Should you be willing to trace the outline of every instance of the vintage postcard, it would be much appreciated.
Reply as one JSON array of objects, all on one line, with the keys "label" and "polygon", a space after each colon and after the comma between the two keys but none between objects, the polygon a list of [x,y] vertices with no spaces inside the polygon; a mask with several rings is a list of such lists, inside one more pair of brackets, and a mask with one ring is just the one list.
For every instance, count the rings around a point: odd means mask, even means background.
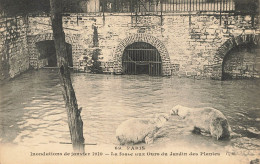
[{"label": "vintage postcard", "polygon": [[260,164],[260,103],[259,99],[260,89],[260,35],[259,0],[0,0],[0,133],[0,164],[57,164],[109,163],[141,164],[152,163],[209,164]]}]

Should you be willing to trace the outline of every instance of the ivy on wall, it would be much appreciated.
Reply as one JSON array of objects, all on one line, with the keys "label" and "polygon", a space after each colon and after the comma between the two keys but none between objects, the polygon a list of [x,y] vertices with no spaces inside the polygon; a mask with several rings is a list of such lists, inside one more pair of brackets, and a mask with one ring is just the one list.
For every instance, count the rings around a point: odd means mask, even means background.
[{"label": "ivy on wall", "polygon": [[99,44],[98,36],[97,27],[95,26],[93,26],[94,30],[93,35],[93,46],[95,49],[93,51],[91,55],[92,57],[92,66],[89,67],[91,68],[89,68],[92,73],[101,73],[103,72],[101,66],[101,61],[100,63],[99,58],[101,50],[98,48]]}]

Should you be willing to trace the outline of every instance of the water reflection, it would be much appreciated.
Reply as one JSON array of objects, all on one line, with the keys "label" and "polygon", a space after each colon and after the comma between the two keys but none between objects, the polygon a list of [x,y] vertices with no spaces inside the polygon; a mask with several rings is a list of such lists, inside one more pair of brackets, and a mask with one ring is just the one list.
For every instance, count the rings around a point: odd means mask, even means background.
[{"label": "water reflection", "polygon": [[[197,80],[184,78],[168,77],[154,77],[142,75],[120,76],[92,74],[79,74],[73,73],[72,79],[79,106],[83,108],[82,113],[82,117],[84,124],[84,136],[87,143],[108,144],[118,144],[115,138],[115,131],[118,125],[123,121],[132,117],[147,118],[153,117],[156,113],[168,113],[171,107],[178,104],[191,107],[203,107],[210,106],[219,109],[228,119],[233,130],[243,136],[229,141],[218,142],[209,137],[191,134],[189,131],[185,130],[185,124],[183,121],[173,117],[168,123],[160,132],[164,137],[158,139],[151,147],[162,147],[172,145],[178,145],[197,148],[203,147],[209,147],[213,149],[229,147],[233,149],[243,149],[256,151],[259,147],[260,128],[259,126],[260,118],[259,114],[260,103],[258,99],[260,89],[259,80],[216,81],[208,80]],[[67,118],[58,77],[56,71],[48,70],[40,70],[26,73],[12,80],[1,85],[0,114],[0,138],[2,143],[14,143],[20,145],[32,146],[43,145],[51,143],[70,142],[69,130],[66,122]]]},{"label": "water reflection", "polygon": [[[16,144],[34,145],[45,144],[52,142],[57,142],[57,137],[62,137],[62,135],[66,134],[66,138],[68,138],[67,132],[66,113],[64,113],[64,104],[60,89],[58,84],[59,82],[56,75],[56,72],[50,72],[46,70],[38,72],[32,71],[22,75],[2,85],[1,86],[1,98],[0,102],[1,122],[1,142],[6,143],[12,142]],[[61,131],[64,133],[59,133]]]}]

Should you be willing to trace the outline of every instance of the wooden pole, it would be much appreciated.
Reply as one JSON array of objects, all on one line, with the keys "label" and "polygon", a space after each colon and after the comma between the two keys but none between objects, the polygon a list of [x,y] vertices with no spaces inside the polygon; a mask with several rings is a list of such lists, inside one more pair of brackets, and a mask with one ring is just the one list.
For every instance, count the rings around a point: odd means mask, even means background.
[{"label": "wooden pole", "polygon": [[76,152],[84,152],[84,147],[83,126],[83,122],[80,115],[81,111],[78,107],[78,106],[74,90],[71,81],[70,74],[68,57],[66,48],[65,39],[65,34],[63,30],[62,23],[62,17],[61,0],[50,0],[51,12],[51,17],[53,33],[56,52],[57,58],[57,64],[59,68],[59,73],[60,83],[62,88],[63,96],[65,101],[68,119],[68,122],[73,149]]}]

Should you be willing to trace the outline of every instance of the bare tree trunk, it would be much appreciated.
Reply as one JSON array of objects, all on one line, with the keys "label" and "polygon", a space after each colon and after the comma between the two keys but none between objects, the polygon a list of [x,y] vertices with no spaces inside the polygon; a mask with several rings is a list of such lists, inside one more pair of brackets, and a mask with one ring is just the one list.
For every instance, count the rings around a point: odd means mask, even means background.
[{"label": "bare tree trunk", "polygon": [[73,150],[77,152],[84,152],[84,146],[83,127],[83,123],[80,114],[81,110],[78,109],[78,106],[74,90],[71,81],[70,74],[68,57],[66,47],[65,38],[65,34],[63,30],[62,23],[62,17],[61,12],[62,14],[61,0],[50,0],[51,12],[51,17],[53,33],[56,52],[57,58],[57,62],[59,69],[59,73],[60,83],[62,87],[63,91],[63,95],[66,105],[68,119],[68,123],[73,147]]}]

